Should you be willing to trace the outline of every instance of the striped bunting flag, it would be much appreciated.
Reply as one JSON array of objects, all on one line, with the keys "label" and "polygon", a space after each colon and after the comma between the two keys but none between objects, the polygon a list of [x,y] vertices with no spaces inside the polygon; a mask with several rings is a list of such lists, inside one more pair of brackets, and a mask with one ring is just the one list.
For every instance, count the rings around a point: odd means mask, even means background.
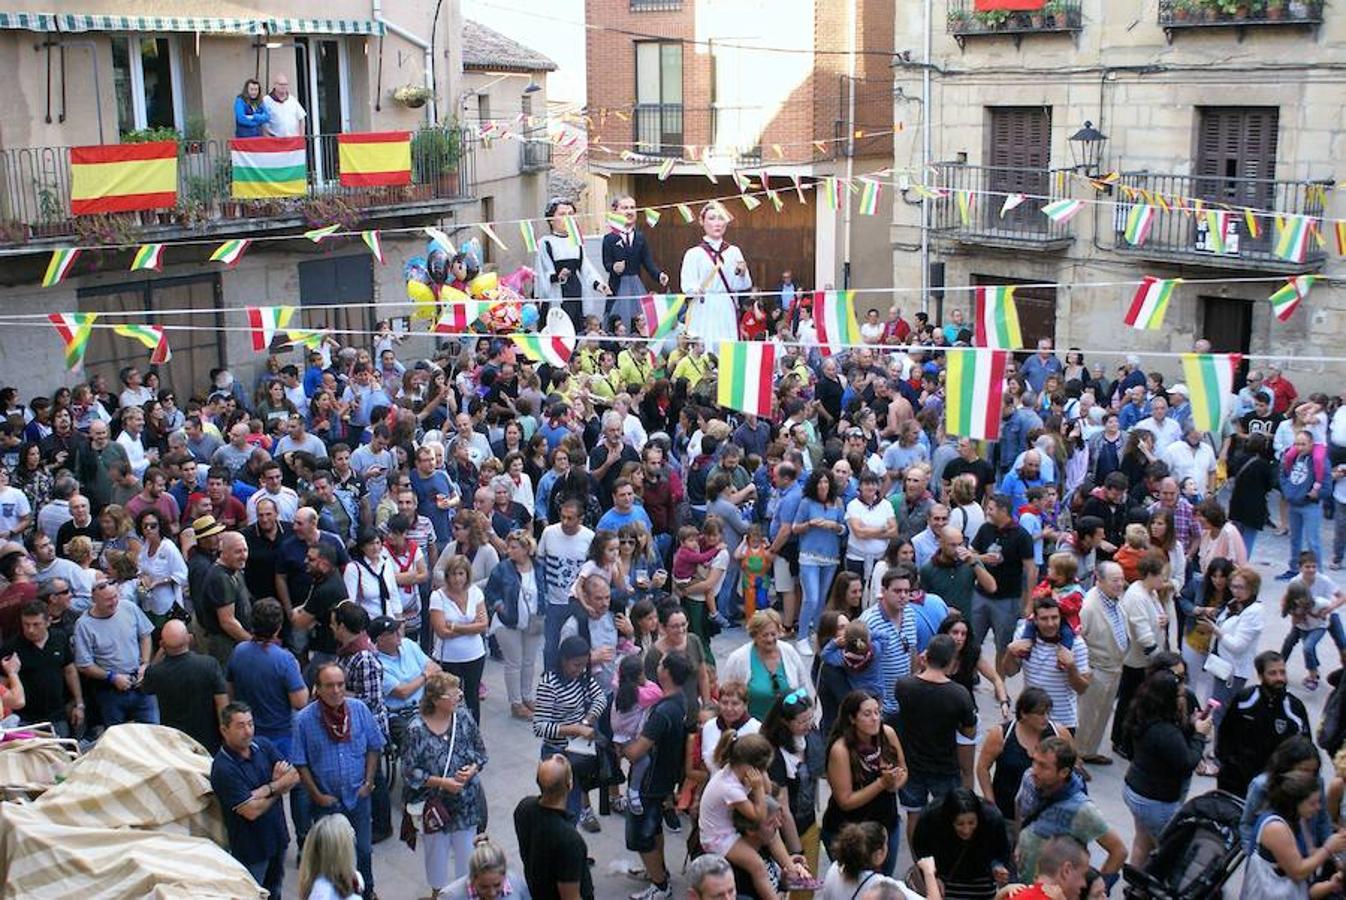
[{"label": "striped bunting flag", "polygon": [[641,299],[642,313],[651,339],[659,339],[669,334],[677,324],[677,318],[685,303],[685,296],[681,294],[646,294]]},{"label": "striped bunting flag", "polygon": [[961,225],[965,227],[969,226],[971,221],[971,214],[975,201],[975,197],[972,191],[968,190],[959,190],[956,195],[956,201]]},{"label": "striped bunting flag", "polygon": [[1024,203],[1027,199],[1025,194],[1021,193],[1010,193],[1005,196],[1000,212],[1000,218],[1003,219],[1006,214]]},{"label": "striped bunting flag", "polygon": [[723,407],[764,417],[771,416],[773,397],[773,377],[776,361],[776,347],[774,343],[726,341],[719,344],[718,364],[717,403]]},{"label": "striped bunting flag", "polygon": [[532,221],[525,220],[518,223],[519,228],[525,249],[529,253],[536,253],[538,246]]},{"label": "striped bunting flag", "polygon": [[1286,322],[1291,318],[1302,302],[1306,300],[1315,282],[1319,276],[1313,275],[1291,276],[1286,283],[1269,297],[1274,313],[1279,321]]},{"label": "striped bunting flag", "polygon": [[1255,214],[1250,208],[1244,208],[1243,213],[1246,228],[1249,236],[1253,238],[1259,238],[1262,232],[1262,228],[1259,214]]},{"label": "striped bunting flag", "polygon": [[319,350],[328,334],[329,330],[288,329],[285,334],[287,343],[297,346],[303,346],[311,350]]},{"label": "striped bunting flag", "polygon": [[1146,204],[1137,204],[1132,206],[1128,212],[1125,227],[1125,238],[1131,246],[1142,246],[1148,238],[1156,217],[1156,211],[1153,206]]},{"label": "striped bunting flag", "polygon": [[1227,251],[1226,232],[1231,213],[1221,210],[1205,210],[1204,217],[1207,228],[1207,249],[1211,252],[1224,255]]},{"label": "striped bunting flag", "polygon": [[81,252],[79,248],[61,248],[53,251],[44,275],[42,284],[44,288],[53,286],[63,281],[67,276]]},{"label": "striped bunting flag", "polygon": [[230,140],[230,153],[232,169],[231,196],[235,199],[250,199],[303,196],[307,191],[308,164],[304,136],[294,137],[270,137],[236,138]]},{"label": "striped bunting flag", "polygon": [[341,226],[337,223],[332,225],[311,229],[304,232],[304,237],[317,244],[339,231]]},{"label": "striped bunting flag", "polygon": [[119,335],[137,340],[151,351],[150,365],[160,365],[168,363],[172,357],[165,330],[162,326],[128,323],[115,326],[114,332]]},{"label": "striped bunting flag", "polygon": [[658,169],[657,177],[659,181],[666,181],[671,174],[676,161],[672,156],[662,161]]},{"label": "striped bunting flag", "polygon": [[982,440],[997,440],[999,431],[1005,376],[1010,363],[1010,353],[1002,350],[972,349],[950,349],[946,353],[945,411],[947,434]]},{"label": "striped bunting flag", "polygon": [[625,231],[627,227],[627,222],[626,217],[623,213],[615,211],[606,212],[604,219],[609,230],[615,233],[620,233]]},{"label": "striped bunting flag", "polygon": [[678,203],[676,206],[677,211],[685,224],[690,224],[695,221],[695,217],[689,205],[685,203]]},{"label": "striped bunting flag", "polygon": [[822,185],[825,199],[830,209],[835,211],[838,207],[839,203],[839,188],[838,179],[834,177],[829,176],[824,178]]},{"label": "striped bunting flag", "polygon": [[656,209],[647,207],[644,211],[644,216],[647,227],[652,228],[656,227],[661,217],[661,213]]},{"label": "striped bunting flag", "polygon": [[479,229],[495,244],[499,247],[502,252],[509,252],[509,248],[501,239],[494,230],[489,223],[482,222],[478,224]]},{"label": "striped bunting flag", "polygon": [[567,215],[562,217],[567,229],[567,235],[571,244],[577,247],[582,247],[584,237],[577,220],[574,215]]},{"label": "striped bunting flag", "polygon": [[975,288],[974,346],[1013,350],[1021,349],[1023,345],[1013,286],[1001,285],[997,286],[980,286]]},{"label": "striped bunting flag", "polygon": [[1189,389],[1193,424],[1198,429],[1214,433],[1219,431],[1229,411],[1233,395],[1234,374],[1241,359],[1241,354],[1203,354],[1187,353],[1182,355],[1183,377]]},{"label": "striped bunting flag", "polygon": [[47,316],[58,332],[65,346],[65,363],[68,370],[74,372],[80,369],[94,323],[98,317],[98,313],[51,313]]},{"label": "striped bunting flag", "polygon": [[1158,330],[1161,326],[1175,287],[1182,279],[1161,279],[1146,275],[1134,295],[1125,318],[1125,323],[1134,329],[1149,330]]},{"label": "striped bunting flag", "polygon": [[817,333],[817,339],[823,355],[839,352],[862,343],[854,307],[854,291],[815,291],[813,301],[813,318]]},{"label": "striped bunting flag", "polygon": [[880,197],[880,185],[877,180],[861,179],[863,186],[860,198],[858,211],[861,215],[872,216],[876,214]]},{"label": "striped bunting flag", "polygon": [[148,270],[161,271],[163,251],[166,245],[161,243],[143,244],[137,249],[130,266],[130,271]]},{"label": "striped bunting flag", "polygon": [[254,307],[249,305],[246,310],[251,331],[252,348],[256,352],[264,352],[270,349],[278,333],[284,330],[296,311],[296,307],[291,306]]},{"label": "striped bunting flag", "polygon": [[378,263],[382,265],[386,263],[379,233],[377,230],[366,230],[361,232],[361,238],[368,248]]},{"label": "striped bunting flag", "polygon": [[250,240],[244,239],[234,239],[223,242],[210,256],[208,260],[222,263],[227,267],[233,267],[239,262],[250,244]]},{"label": "striped bunting flag", "polygon": [[741,194],[740,199],[748,211],[753,211],[761,205],[761,201],[751,194]]},{"label": "striped bunting flag", "polygon": [[1063,199],[1045,204],[1041,209],[1042,213],[1054,222],[1061,224],[1067,223],[1081,211],[1084,206],[1084,201]]},{"label": "striped bunting flag", "polygon": [[574,337],[543,333],[539,334],[525,333],[509,335],[517,349],[534,362],[550,365],[555,368],[561,368],[567,365],[573,353],[576,340]]},{"label": "striped bunting flag", "polygon": [[1335,247],[1338,255],[1346,256],[1346,220],[1340,220],[1335,223],[1334,231],[1335,235]]},{"label": "striped bunting flag", "polygon": [[1278,258],[1301,265],[1306,259],[1309,239],[1311,218],[1297,215],[1283,216],[1276,217],[1276,243],[1273,254]]},{"label": "striped bunting flag", "polygon": [[462,297],[445,304],[443,311],[433,329],[434,333],[463,334],[487,311],[491,305],[489,301],[474,300],[456,291]]}]

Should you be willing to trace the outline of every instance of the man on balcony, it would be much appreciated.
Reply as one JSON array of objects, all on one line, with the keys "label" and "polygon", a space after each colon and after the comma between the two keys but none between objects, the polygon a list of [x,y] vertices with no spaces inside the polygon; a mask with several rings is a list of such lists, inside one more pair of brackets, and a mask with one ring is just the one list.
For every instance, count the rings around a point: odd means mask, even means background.
[{"label": "man on balcony", "polygon": [[294,137],[304,135],[307,114],[296,98],[290,94],[288,75],[280,74],[274,78],[272,90],[263,98],[263,107],[270,119],[263,125],[263,131],[267,136],[278,137]]}]

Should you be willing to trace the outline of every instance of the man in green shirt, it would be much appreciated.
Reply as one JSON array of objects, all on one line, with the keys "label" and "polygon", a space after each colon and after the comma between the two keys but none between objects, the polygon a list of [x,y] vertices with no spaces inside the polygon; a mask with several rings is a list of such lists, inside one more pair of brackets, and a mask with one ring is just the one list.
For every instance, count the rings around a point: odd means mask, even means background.
[{"label": "man in green shirt", "polygon": [[970,624],[972,615],[972,602],[974,587],[987,594],[993,593],[996,588],[995,580],[978,558],[964,544],[963,530],[947,524],[939,531],[939,549],[919,572],[921,588],[942,598],[950,608],[957,609]]}]

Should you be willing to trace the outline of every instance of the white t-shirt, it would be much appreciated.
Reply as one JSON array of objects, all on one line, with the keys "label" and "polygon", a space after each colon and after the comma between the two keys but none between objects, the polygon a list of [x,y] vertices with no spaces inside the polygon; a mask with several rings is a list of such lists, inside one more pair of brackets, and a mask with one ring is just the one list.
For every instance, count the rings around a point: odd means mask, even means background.
[{"label": "white t-shirt", "polygon": [[1194,450],[1184,439],[1169,445],[1160,456],[1168,464],[1171,474],[1180,486],[1187,477],[1193,478],[1197,485],[1198,491],[1204,494],[1208,484],[1209,475],[1216,470],[1216,457],[1209,444],[1203,439]]},{"label": "white t-shirt", "polygon": [[[485,654],[484,640],[480,634],[447,636],[447,638],[437,637],[435,659],[440,662],[464,663],[477,660]],[[443,613],[446,622],[458,625],[469,625],[476,621],[477,611],[485,602],[483,592],[476,585],[469,585],[466,611],[461,610],[442,590],[435,590],[430,597],[429,608],[431,612],[438,609]]]},{"label": "white t-shirt", "polygon": [[[896,517],[892,504],[882,497],[873,507],[867,506],[857,497],[848,503],[845,513],[847,521],[854,520],[867,527],[879,528],[896,522]],[[885,551],[890,541],[885,538],[860,538],[852,534],[848,538],[846,556],[851,559],[881,556]]]},{"label": "white t-shirt", "polygon": [[11,486],[0,490],[0,534],[8,535],[15,531],[20,521],[31,514],[31,507],[24,493],[17,488]]},{"label": "white t-shirt", "polygon": [[[711,718],[702,726],[701,735],[701,749],[702,759],[708,771],[713,773],[719,770],[713,761],[714,752],[723,734],[718,718]],[[737,735],[741,737],[759,733],[762,724],[756,719],[750,716],[741,728],[737,729]]]},{"label": "white t-shirt", "polygon": [[283,103],[276,101],[269,93],[263,96],[263,107],[270,117],[269,121],[263,125],[263,131],[267,136],[282,137],[296,137],[304,134],[304,124],[307,114],[293,94],[288,95]]},{"label": "white t-shirt", "polygon": [[712,775],[703,792],[700,804],[699,822],[701,841],[705,851],[725,855],[738,839],[739,835],[733,824],[733,805],[749,799],[748,790],[740,781],[731,767],[726,767]]}]

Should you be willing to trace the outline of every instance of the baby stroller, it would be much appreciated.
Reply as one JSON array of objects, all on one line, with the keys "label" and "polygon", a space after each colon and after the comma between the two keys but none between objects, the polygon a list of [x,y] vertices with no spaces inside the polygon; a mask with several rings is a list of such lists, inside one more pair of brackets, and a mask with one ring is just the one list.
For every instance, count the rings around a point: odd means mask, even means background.
[{"label": "baby stroller", "polygon": [[1245,855],[1238,828],[1243,808],[1241,799],[1230,793],[1216,790],[1193,798],[1184,804],[1165,828],[1142,871],[1126,864],[1124,896],[1128,900],[1204,900],[1221,897],[1223,886],[1243,861]]}]

